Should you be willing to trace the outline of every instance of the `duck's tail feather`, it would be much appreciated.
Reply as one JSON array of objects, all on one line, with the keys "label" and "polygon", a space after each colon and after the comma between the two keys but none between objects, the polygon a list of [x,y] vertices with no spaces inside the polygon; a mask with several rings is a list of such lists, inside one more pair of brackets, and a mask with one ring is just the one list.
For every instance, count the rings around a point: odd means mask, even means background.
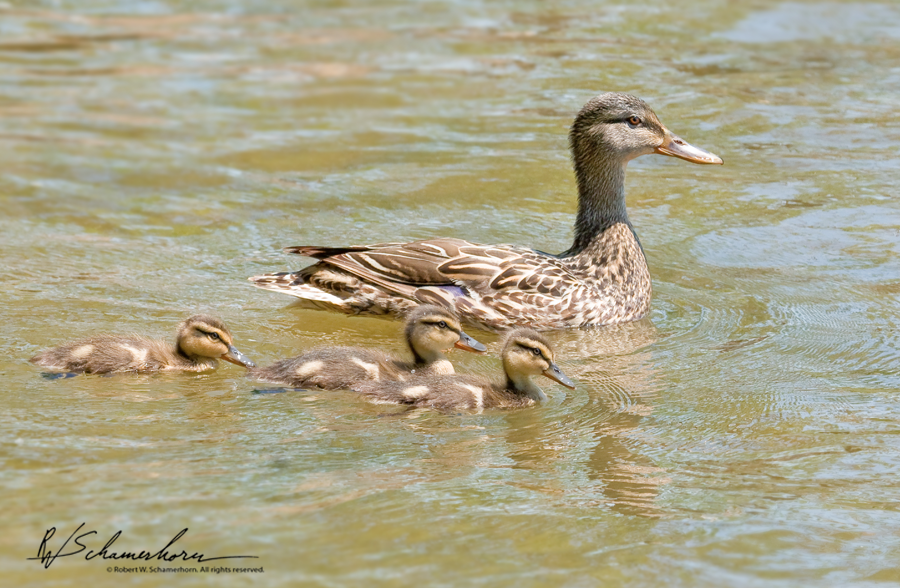
[{"label": "duck's tail feather", "polygon": [[348,299],[325,291],[305,283],[303,277],[291,272],[282,272],[249,277],[249,281],[259,288],[274,291],[296,297],[303,306],[311,308],[334,311],[352,314],[356,312],[351,306]]},{"label": "duck's tail feather", "polygon": [[385,296],[376,289],[345,273],[324,271],[314,273],[302,270],[297,272],[284,272],[255,276],[247,278],[257,287],[296,297],[301,307],[358,315],[402,315],[418,304],[411,300],[393,296]]}]

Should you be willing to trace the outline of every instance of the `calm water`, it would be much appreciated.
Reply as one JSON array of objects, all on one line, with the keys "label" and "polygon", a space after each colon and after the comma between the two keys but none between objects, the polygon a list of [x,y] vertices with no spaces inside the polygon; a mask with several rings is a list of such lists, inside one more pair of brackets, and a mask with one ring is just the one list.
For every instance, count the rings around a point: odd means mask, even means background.
[{"label": "calm water", "polygon": [[[0,4],[0,293],[0,432],[0,566],[13,586],[156,585],[452,586],[879,586],[900,581],[900,204],[895,195],[900,176],[900,8],[897,4],[700,0],[689,3],[535,2],[370,2],[21,0]],[[552,333],[562,368],[580,384],[573,392],[545,381],[550,402],[531,410],[448,415],[365,404],[349,393],[259,395],[230,363],[211,374],[43,379],[27,359],[44,347],[97,331],[136,331],[168,337],[179,319],[197,310],[221,315],[231,327],[241,350],[264,364],[323,342],[394,347],[400,325],[291,308],[289,298],[250,287],[246,276],[301,267],[303,260],[280,252],[284,245],[364,243],[445,235],[561,251],[569,245],[575,202],[565,136],[573,115],[590,96],[612,88],[641,95],[676,134],[725,158],[724,168],[647,156],[630,165],[629,206],[653,274],[655,297],[650,318],[618,328]],[[212,555],[257,554],[264,574],[107,574],[108,562],[69,556],[44,570],[33,558],[46,528],[58,527],[52,550],[82,522],[99,534],[88,540],[94,550],[120,529],[116,550],[159,549],[183,527],[191,528],[178,546]],[[496,372],[496,358],[454,354],[459,371]]]}]

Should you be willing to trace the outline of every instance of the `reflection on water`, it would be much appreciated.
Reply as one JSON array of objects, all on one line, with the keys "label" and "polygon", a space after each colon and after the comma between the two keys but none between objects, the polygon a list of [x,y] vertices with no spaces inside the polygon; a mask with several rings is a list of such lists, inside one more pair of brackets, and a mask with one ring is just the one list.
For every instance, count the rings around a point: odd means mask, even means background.
[{"label": "reflection on water", "polygon": [[[11,585],[121,583],[92,562],[62,560],[39,573],[29,560],[46,528],[73,529],[85,521],[106,538],[122,528],[122,548],[150,548],[190,526],[188,549],[217,553],[254,553],[264,557],[265,583],[313,585],[424,584],[608,585],[680,583],[693,586],[839,586],[900,581],[896,543],[900,348],[896,130],[900,11],[891,3],[702,0],[688,3],[532,2],[333,3],[88,0],[84,2],[12,2],[0,7],[0,52],[6,84],[0,90],[0,140],[6,148],[0,182],[0,333],[2,500],[6,513],[0,560]],[[725,157],[726,166],[711,171],[664,158],[642,157],[628,166],[629,213],[647,253],[655,290],[650,318],[614,328],[549,333],[564,371],[579,383],[575,391],[542,381],[550,400],[534,410],[451,414],[367,404],[348,391],[259,394],[235,365],[207,373],[46,379],[26,360],[41,349],[97,331],[136,332],[165,336],[175,321],[196,311],[222,315],[246,353],[262,365],[321,344],[401,348],[399,323],[305,311],[247,284],[246,276],[301,266],[279,248],[298,243],[371,243],[446,235],[561,252],[570,245],[575,188],[566,150],[567,125],[586,99],[603,90],[627,90],[645,98],[674,132]],[[498,375],[497,337],[488,333],[489,355],[453,354],[458,371]]]}]

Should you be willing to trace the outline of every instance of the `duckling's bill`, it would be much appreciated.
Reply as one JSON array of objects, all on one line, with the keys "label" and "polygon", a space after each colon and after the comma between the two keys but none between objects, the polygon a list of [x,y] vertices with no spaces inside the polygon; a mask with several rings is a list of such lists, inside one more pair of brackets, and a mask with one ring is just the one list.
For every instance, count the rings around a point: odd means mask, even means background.
[{"label": "duckling's bill", "polygon": [[236,348],[232,345],[228,345],[229,352],[221,356],[222,359],[231,363],[248,368],[256,367],[256,364],[252,361]]},{"label": "duckling's bill", "polygon": [[716,155],[703,149],[693,146],[682,139],[667,131],[666,137],[661,145],[656,148],[657,153],[683,159],[687,161],[699,164],[724,164],[723,160]]},{"label": "duckling's bill", "polygon": [[567,377],[555,363],[551,363],[549,368],[543,371],[543,375],[571,389],[575,389],[576,385],[572,380]]},{"label": "duckling's bill", "polygon": [[459,341],[455,342],[455,347],[466,351],[482,353],[488,348],[484,345],[460,330],[459,337],[460,335]]}]

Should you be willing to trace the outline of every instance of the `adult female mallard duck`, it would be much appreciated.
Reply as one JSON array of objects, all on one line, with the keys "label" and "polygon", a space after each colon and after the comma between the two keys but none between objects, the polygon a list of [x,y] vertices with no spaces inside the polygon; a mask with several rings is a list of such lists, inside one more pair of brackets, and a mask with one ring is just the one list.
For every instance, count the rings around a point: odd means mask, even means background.
[{"label": "adult female mallard duck", "polygon": [[270,274],[249,278],[256,286],[299,297],[303,306],[356,314],[397,314],[416,304],[436,301],[457,311],[465,322],[493,330],[526,324],[539,330],[611,324],[637,320],[649,311],[652,287],[645,257],[626,211],[624,184],[627,162],[641,155],[658,153],[702,164],[722,164],[720,157],[691,145],[671,133],[641,99],[627,94],[606,93],[589,100],[575,118],[569,136],[579,194],[573,246],[558,256],[514,245],[481,245],[454,238],[439,238],[413,242],[341,247],[296,246],[285,251],[319,259],[318,263],[295,272]]},{"label": "adult female mallard duck", "polygon": [[432,376],[418,377],[405,382],[367,382],[354,386],[353,390],[378,402],[410,405],[448,410],[457,409],[477,410],[487,408],[507,408],[528,406],[547,399],[542,390],[531,380],[532,376],[543,375],[569,388],[574,388],[575,384],[563,374],[554,361],[554,354],[547,340],[534,330],[526,328],[520,328],[508,333],[501,355],[506,378],[504,382],[494,382],[475,376]]},{"label": "adult female mallard duck", "polygon": [[484,352],[486,347],[463,332],[458,318],[451,311],[432,305],[422,305],[411,312],[406,321],[405,340],[413,358],[411,362],[377,350],[354,347],[330,347],[315,349],[300,356],[281,360],[270,366],[251,370],[249,376],[263,381],[300,388],[313,387],[330,390],[349,389],[352,385],[365,381],[403,380],[414,374],[454,374],[454,368],[444,354],[444,350],[454,347],[473,352]]},{"label": "adult female mallard duck", "polygon": [[102,374],[116,372],[152,372],[166,370],[203,371],[215,368],[219,359],[250,368],[256,365],[234,347],[232,335],[220,319],[206,315],[196,315],[188,318],[178,326],[175,345],[166,342],[137,335],[118,335],[100,334],[44,351],[31,359],[32,363],[57,371]]}]

